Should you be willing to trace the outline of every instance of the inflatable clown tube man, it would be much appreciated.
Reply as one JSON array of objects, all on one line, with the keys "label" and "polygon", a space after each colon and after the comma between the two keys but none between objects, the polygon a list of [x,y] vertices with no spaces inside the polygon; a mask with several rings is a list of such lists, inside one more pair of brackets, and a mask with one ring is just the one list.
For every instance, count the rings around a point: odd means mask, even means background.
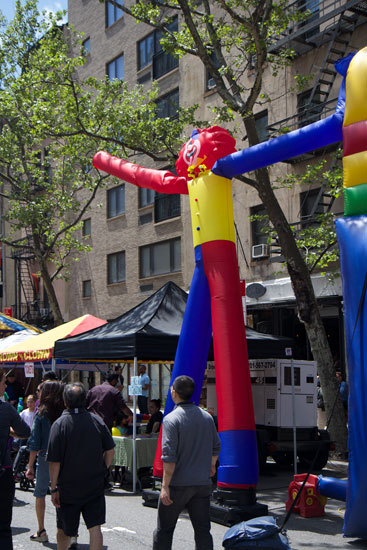
[{"label": "inflatable clown tube man", "polygon": [[[222,445],[218,475],[218,486],[224,488],[248,489],[256,486],[258,478],[256,435],[248,360],[247,347],[236,254],[231,183],[229,179],[212,174],[210,169],[219,157],[234,152],[235,141],[225,129],[214,127],[203,130],[195,130],[181,151],[176,165],[178,177],[166,171],[149,170],[114,157],[104,152],[96,153],[93,162],[95,167],[133,184],[150,188],[159,192],[189,194],[196,265],[174,364],[171,381],[180,374],[192,375],[197,386],[196,401],[198,402],[207,360],[212,330],[213,334],[218,410],[218,424]],[[161,453],[158,449],[155,464],[154,475],[162,475]],[[173,401],[168,397],[165,409],[165,415],[173,408]]]}]

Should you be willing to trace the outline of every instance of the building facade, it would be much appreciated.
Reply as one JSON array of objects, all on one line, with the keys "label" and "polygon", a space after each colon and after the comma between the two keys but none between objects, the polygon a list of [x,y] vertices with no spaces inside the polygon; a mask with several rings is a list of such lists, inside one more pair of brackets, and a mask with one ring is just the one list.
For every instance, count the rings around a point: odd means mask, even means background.
[{"label": "building facade", "polygon": [[[194,263],[188,196],[162,195],[112,179],[107,188],[99,190],[93,205],[83,221],[83,235],[93,248],[72,265],[71,276],[63,301],[65,321],[87,313],[106,319],[112,319],[131,309],[170,279],[189,292]],[[281,36],[270,52],[276,55],[284,46],[292,46],[296,52],[293,62],[280,70],[278,78],[273,77],[269,69],[265,70],[263,90],[273,101],[257,108],[256,121],[261,140],[267,140],[284,131],[296,129],[331,114],[335,108],[341,79],[334,69],[333,61],[367,45],[367,7],[364,1],[306,1],[290,3],[289,9],[297,8],[305,11],[308,17],[301,23],[294,23]],[[159,32],[142,23],[138,24],[115,4],[108,1],[102,4],[95,0],[69,0],[68,11],[69,24],[83,35],[86,63],[81,70],[81,76],[121,78],[132,88],[138,83],[148,87],[156,80],[160,88],[159,116],[174,116],[178,107],[199,104],[198,117],[210,121],[213,105],[222,105],[214,83],[198,59],[188,55],[178,60],[162,51]],[[269,243],[262,229],[263,221],[252,216],[263,214],[263,205],[254,189],[234,179],[233,194],[240,277],[247,282],[247,323],[257,330],[295,338],[298,357],[305,359],[311,358],[303,326],[298,322],[294,295],[276,242]],[[299,227],[315,222],[315,214],[330,211],[342,215],[343,199],[332,200],[325,192],[324,181],[310,185],[276,189],[276,195],[289,222]],[[331,281],[315,272],[314,284],[333,351],[338,359],[344,362],[342,297],[340,280]],[[334,146],[269,167],[271,180],[293,173],[302,174],[307,166],[325,157],[332,169]],[[294,83],[296,74],[309,77],[309,87],[297,94]],[[245,148],[248,144],[247,137],[239,135],[237,139],[237,149]],[[254,75],[251,69],[243,76],[248,86],[252,84]],[[134,159],[141,165],[149,166],[149,160],[142,155]],[[181,21],[175,20],[172,24],[173,30]]]}]

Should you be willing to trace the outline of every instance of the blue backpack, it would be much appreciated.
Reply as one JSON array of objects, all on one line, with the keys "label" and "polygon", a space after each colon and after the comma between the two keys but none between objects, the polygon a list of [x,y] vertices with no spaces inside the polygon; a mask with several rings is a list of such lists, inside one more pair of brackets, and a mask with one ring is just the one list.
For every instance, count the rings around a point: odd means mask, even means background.
[{"label": "blue backpack", "polygon": [[272,516],[262,516],[246,521],[241,522],[231,527],[226,533],[223,539],[222,544],[225,549],[232,550],[261,549],[264,550],[291,550],[285,530],[280,532],[275,520]]}]

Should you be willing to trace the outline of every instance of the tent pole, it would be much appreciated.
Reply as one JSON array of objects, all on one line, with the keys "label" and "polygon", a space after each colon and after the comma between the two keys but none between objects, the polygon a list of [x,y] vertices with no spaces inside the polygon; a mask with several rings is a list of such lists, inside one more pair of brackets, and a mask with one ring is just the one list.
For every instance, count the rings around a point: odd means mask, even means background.
[{"label": "tent pole", "polygon": [[[133,398],[133,490],[134,494],[136,491],[136,480],[137,476],[136,465],[136,405],[137,397],[134,393]],[[137,357],[134,357],[134,375],[136,378],[137,374]]]},{"label": "tent pole", "polygon": [[52,359],[51,370],[54,372],[56,372],[56,359],[53,357]]}]

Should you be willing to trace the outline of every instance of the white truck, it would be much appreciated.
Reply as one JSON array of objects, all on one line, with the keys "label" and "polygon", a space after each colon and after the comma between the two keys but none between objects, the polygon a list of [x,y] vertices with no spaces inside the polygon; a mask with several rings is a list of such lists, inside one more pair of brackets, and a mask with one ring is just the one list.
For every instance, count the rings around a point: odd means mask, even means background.
[{"label": "white truck", "polygon": [[[292,363],[290,359],[258,359],[249,361],[257,435],[259,462],[261,468],[265,465],[267,457],[271,456],[278,464],[291,465],[294,459],[293,447],[293,416]],[[308,469],[312,462],[317,451],[317,456],[313,466],[316,470],[322,468],[326,465],[330,448],[330,439],[327,431],[319,429],[317,425],[317,367],[315,361],[307,361],[293,360],[296,438],[297,456],[301,467]],[[207,408],[216,415],[216,402],[214,366],[209,364],[207,374]]]}]

